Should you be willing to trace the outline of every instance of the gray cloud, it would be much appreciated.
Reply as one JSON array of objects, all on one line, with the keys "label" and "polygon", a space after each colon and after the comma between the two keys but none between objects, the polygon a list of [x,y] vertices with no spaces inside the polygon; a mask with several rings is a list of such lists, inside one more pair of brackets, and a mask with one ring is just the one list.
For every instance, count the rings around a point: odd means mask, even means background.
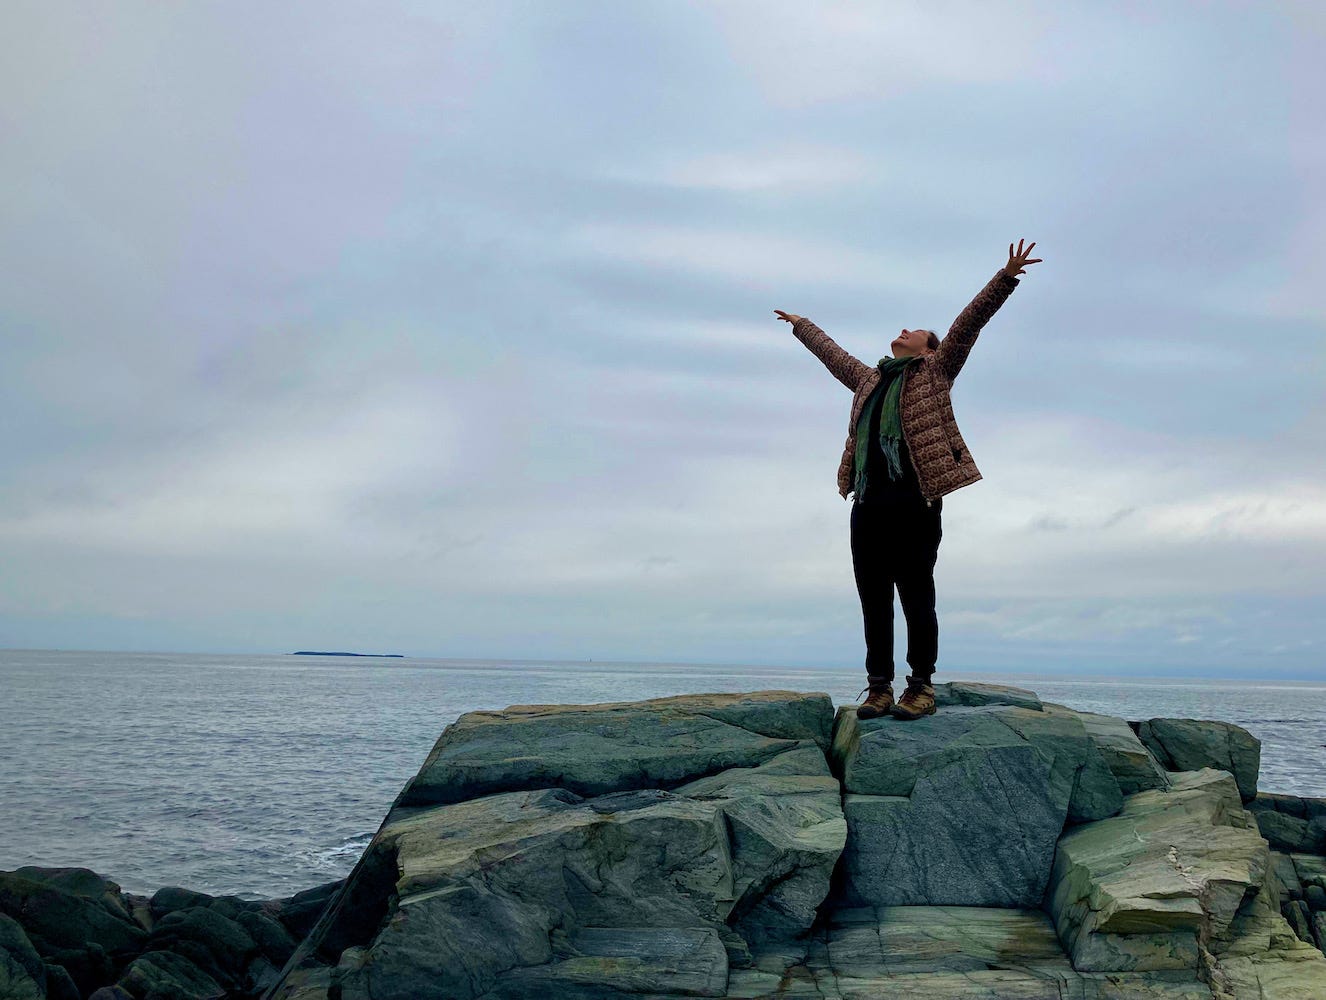
[{"label": "gray cloud", "polygon": [[265,650],[323,644],[443,656],[574,657],[852,664],[862,655],[844,504],[833,486],[849,397],[773,317],[775,307],[810,315],[854,354],[873,362],[902,325],[945,328],[1020,235],[1037,239],[1045,257],[983,334],[955,391],[955,408],[985,480],[947,500],[939,566],[942,667],[1321,675],[1326,478],[1316,457],[1326,424],[1319,276],[1326,268],[1326,141],[1314,124],[1324,18],[1311,6],[1110,9],[1076,4],[904,11],[848,4],[484,5],[87,6],[38,3],[12,7],[0,65],[1,324],[0,645]]}]

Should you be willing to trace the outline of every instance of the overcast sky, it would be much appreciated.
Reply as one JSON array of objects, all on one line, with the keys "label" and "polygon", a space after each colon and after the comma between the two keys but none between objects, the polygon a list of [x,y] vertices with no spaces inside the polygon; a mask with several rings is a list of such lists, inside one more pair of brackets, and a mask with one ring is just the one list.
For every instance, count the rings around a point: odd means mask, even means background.
[{"label": "overcast sky", "polygon": [[939,566],[940,669],[1326,678],[1326,348],[1325,13],[1304,4],[504,3],[35,3],[4,4],[0,75],[0,647],[244,652],[331,648],[445,657],[612,659],[854,666],[865,653],[849,551],[849,505],[835,491],[851,396],[773,315],[776,308],[807,316],[872,365],[903,326],[946,328],[1025,236],[1042,258],[983,332],[953,393],[956,416],[984,479],[945,498]]}]

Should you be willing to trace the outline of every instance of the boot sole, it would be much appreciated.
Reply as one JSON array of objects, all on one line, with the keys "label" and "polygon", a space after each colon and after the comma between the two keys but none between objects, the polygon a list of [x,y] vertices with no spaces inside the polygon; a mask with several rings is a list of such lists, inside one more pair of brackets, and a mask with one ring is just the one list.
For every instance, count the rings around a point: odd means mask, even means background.
[{"label": "boot sole", "polygon": [[886,710],[858,709],[856,715],[858,719],[867,720],[885,716],[891,714],[892,706]]}]

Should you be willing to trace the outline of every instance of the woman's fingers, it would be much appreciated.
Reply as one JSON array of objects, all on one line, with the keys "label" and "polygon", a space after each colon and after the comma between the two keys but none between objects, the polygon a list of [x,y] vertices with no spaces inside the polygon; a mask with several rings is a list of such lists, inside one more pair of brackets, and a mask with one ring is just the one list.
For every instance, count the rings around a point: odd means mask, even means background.
[{"label": "woman's fingers", "polygon": [[1025,262],[1027,257],[1035,246],[1037,242],[1033,241],[1024,247],[1025,239],[1019,239],[1016,251],[1014,249],[1014,245],[1010,242],[1009,249],[1009,253],[1010,261],[1017,259]]}]

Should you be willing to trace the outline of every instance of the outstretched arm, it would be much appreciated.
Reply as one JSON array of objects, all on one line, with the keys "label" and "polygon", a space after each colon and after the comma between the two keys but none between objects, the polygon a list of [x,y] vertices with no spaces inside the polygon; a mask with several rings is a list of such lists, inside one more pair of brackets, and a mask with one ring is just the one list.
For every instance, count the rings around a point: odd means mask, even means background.
[{"label": "outstretched arm", "polygon": [[937,362],[950,383],[954,380],[964,364],[981,330],[1019,284],[1018,274],[1025,273],[1025,266],[1042,261],[1028,258],[1035,242],[1023,247],[1023,241],[1019,240],[1016,254],[1010,243],[1008,263],[996,274],[959,315],[936,351]]},{"label": "outstretched arm", "polygon": [[854,392],[869,369],[867,365],[844,350],[809,319],[774,309],[779,318],[790,323],[794,334],[828,369],[832,375]]}]

